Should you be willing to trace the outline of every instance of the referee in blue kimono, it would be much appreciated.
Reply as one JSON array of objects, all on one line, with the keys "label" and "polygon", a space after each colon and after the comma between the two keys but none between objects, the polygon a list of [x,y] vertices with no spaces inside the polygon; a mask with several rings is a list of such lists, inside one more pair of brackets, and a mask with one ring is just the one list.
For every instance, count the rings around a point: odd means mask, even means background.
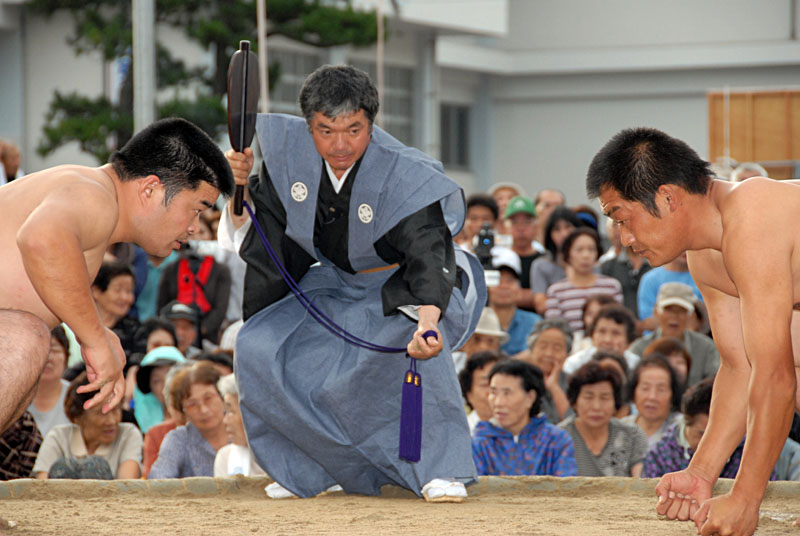
[{"label": "referee in blue kimono", "polygon": [[[236,217],[229,205],[220,225],[219,242],[236,249],[247,264],[243,305],[245,323],[237,338],[235,368],[244,425],[256,460],[277,482],[266,489],[270,497],[310,497],[339,486],[346,492],[377,495],[384,484],[400,485],[434,502],[462,502],[467,495],[465,486],[476,481],[470,437],[451,354],[466,341],[476,324],[487,296],[482,271],[475,257],[457,248],[451,239],[464,225],[465,207],[462,189],[443,174],[442,164],[419,151],[405,146],[373,123],[379,107],[377,90],[365,73],[349,66],[323,66],[308,76],[298,98],[304,118],[278,114],[259,114],[255,127],[264,159],[259,174],[248,178],[253,166],[252,151],[226,153],[238,184],[246,184],[245,197],[283,266],[317,308],[352,334],[376,344],[407,348],[423,378],[421,458],[413,463],[398,458],[402,380],[410,362],[403,354],[383,354],[348,344],[320,325],[290,291],[278,267],[269,257],[247,215]],[[439,337],[421,337],[431,329]]]}]

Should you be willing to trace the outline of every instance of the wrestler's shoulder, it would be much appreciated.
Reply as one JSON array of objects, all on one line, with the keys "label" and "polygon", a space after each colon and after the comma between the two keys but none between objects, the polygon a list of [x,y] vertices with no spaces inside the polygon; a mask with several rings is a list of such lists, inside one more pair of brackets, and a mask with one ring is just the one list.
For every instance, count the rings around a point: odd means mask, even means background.
[{"label": "wrestler's shoulder", "polygon": [[60,165],[29,175],[36,180],[34,184],[46,186],[52,190],[57,189],[61,190],[66,189],[72,190],[79,189],[84,192],[95,192],[99,195],[103,194],[110,195],[114,194],[115,189],[112,178],[101,168],[75,165]]}]

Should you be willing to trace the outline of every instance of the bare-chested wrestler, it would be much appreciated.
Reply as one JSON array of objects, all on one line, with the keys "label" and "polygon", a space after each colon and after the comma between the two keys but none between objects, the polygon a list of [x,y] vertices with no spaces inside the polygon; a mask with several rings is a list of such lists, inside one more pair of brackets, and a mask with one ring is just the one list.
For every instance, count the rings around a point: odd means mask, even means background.
[{"label": "bare-chested wrestler", "polygon": [[[639,128],[620,132],[605,145],[593,159],[587,176],[587,194],[599,198],[603,211],[619,225],[622,243],[646,257],[653,266],[664,265],[687,250],[690,271],[707,305],[715,341],[722,358],[716,379],[708,426],[687,470],[665,475],[656,487],[658,513],[670,519],[693,520],[701,535],[751,535],[756,530],[763,493],[791,426],[797,386],[796,368],[800,363],[800,242],[800,185],[763,178],[752,178],[736,184],[713,178],[707,164],[685,143],[654,129]],[[746,432],[746,439],[741,466],[730,493],[711,499],[712,488],[726,461]]]},{"label": "bare-chested wrestler", "polygon": [[72,329],[80,342],[90,381],[80,392],[98,391],[86,404],[87,409],[101,404],[104,413],[120,402],[125,390],[123,375],[124,356],[118,337],[102,325],[90,288],[108,245],[120,242],[135,242],[151,255],[165,257],[197,230],[199,214],[214,203],[221,192],[229,196],[234,187],[232,173],[221,151],[203,131],[183,119],[166,119],[153,124],[132,138],[123,149],[112,156],[111,163],[95,168],[67,164],[37,172],[0,187],[0,251],[4,252],[0,268],[0,385],[0,432],[17,419],[29,404],[50,348],[49,330],[62,321]]}]

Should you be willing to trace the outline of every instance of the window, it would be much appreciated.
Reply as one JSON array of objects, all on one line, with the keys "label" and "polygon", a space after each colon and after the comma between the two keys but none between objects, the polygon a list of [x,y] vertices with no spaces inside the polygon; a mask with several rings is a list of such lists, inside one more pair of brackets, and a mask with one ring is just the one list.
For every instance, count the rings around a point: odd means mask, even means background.
[{"label": "window", "polygon": [[[412,124],[412,105],[413,71],[407,68],[384,65],[384,93],[381,105],[383,120],[382,128],[406,145],[411,145],[413,141]],[[353,61],[353,66],[366,72],[377,88],[377,72],[375,62]]]},{"label": "window", "polygon": [[465,169],[469,169],[469,130],[470,126],[468,106],[459,105],[443,104],[441,108],[441,159],[443,164],[449,167]]}]

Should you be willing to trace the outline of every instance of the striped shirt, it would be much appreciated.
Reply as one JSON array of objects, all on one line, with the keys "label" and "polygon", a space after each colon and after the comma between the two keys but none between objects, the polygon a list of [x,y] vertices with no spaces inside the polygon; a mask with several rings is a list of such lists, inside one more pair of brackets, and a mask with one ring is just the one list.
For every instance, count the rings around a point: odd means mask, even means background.
[{"label": "striped shirt", "polygon": [[578,476],[631,476],[631,468],[636,464],[642,461],[648,449],[647,438],[639,426],[623,423],[614,417],[609,421],[609,434],[607,442],[600,454],[595,456],[589,449],[575,425],[575,416],[570,416],[559,424],[559,428],[566,430],[573,439],[578,470]]},{"label": "striped shirt", "polygon": [[597,275],[596,280],[590,287],[578,287],[572,284],[567,278],[551,285],[547,290],[547,297],[545,317],[561,317],[566,319],[573,331],[580,332],[584,330],[582,310],[584,304],[589,297],[604,294],[611,295],[618,303],[623,304],[622,288],[619,281],[609,276]]}]

